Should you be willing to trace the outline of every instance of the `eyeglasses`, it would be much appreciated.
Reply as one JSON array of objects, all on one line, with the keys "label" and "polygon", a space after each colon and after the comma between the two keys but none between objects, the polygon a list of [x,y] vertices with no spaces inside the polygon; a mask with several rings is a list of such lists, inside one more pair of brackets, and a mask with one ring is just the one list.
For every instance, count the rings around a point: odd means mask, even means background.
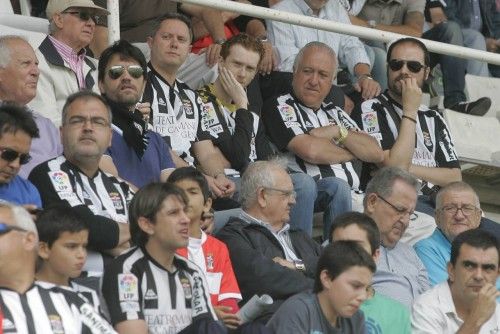
[{"label": "eyeglasses", "polygon": [[452,205],[447,205],[442,207],[440,210],[448,215],[455,216],[458,212],[458,210],[462,210],[461,211],[464,216],[468,216],[472,215],[478,211],[481,210],[475,206],[470,204],[464,205],[461,207],[456,206],[458,205],[450,204]]},{"label": "eyeglasses", "polygon": [[376,194],[376,195],[392,208],[402,217],[408,215],[410,220],[413,221],[417,219],[418,217],[418,215],[416,213],[408,211],[406,208],[400,208],[391,203],[385,199],[385,198],[378,194]]},{"label": "eyeglasses", "polygon": [[104,128],[105,127],[109,127],[110,123],[104,118],[100,117],[92,117],[88,118],[81,116],[72,116],[67,122],[70,126],[77,127],[83,127],[88,121],[94,127]]},{"label": "eyeglasses", "polygon": [[96,24],[100,22],[101,18],[101,16],[87,11],[65,11],[61,13],[64,14],[70,14],[76,16],[78,16],[80,20],[85,21],[89,21],[87,20],[92,19]]},{"label": "eyeglasses", "polygon": [[8,233],[11,231],[17,231],[26,232],[26,230],[22,228],[4,223],[0,223],[0,235],[3,235]]},{"label": "eyeglasses", "polygon": [[394,71],[398,71],[406,64],[407,67],[411,72],[416,73],[420,72],[422,68],[425,68],[426,66],[417,61],[407,61],[403,60],[391,59],[388,64],[391,70]]},{"label": "eyeglasses", "polygon": [[293,190],[285,190],[276,188],[268,187],[264,187],[264,190],[267,190],[279,192],[281,195],[287,197],[296,199],[296,192]]},{"label": "eyeglasses", "polygon": [[32,157],[29,154],[25,153],[20,153],[16,151],[9,148],[0,148],[0,158],[8,162],[12,162],[16,160],[19,156],[19,163],[22,165],[26,164],[30,161]]},{"label": "eyeglasses", "polygon": [[131,65],[127,66],[121,65],[116,65],[112,67],[108,70],[108,74],[111,79],[115,80],[121,77],[125,71],[125,68],[130,75],[130,76],[136,79],[140,78],[143,74],[143,70],[141,66],[137,65]]}]

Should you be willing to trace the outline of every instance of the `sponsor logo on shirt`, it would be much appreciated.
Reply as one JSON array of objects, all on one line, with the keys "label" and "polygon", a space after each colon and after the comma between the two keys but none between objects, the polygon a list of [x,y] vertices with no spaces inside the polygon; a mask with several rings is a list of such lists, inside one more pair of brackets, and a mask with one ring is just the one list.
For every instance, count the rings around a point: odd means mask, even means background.
[{"label": "sponsor logo on shirt", "polygon": [[69,177],[66,172],[60,170],[56,171],[48,171],[49,177],[54,187],[56,192],[68,193],[72,193],[73,192],[71,184]]},{"label": "sponsor logo on shirt", "polygon": [[280,104],[278,107],[278,109],[282,118],[285,122],[286,125],[286,122],[297,122],[297,117],[294,108],[288,104],[284,103],[286,104]]},{"label": "sponsor logo on shirt", "polygon": [[136,276],[132,274],[126,273],[118,274],[118,278],[119,300],[122,301],[139,301],[138,284],[138,280]]},{"label": "sponsor logo on shirt", "polygon": [[379,127],[377,113],[373,111],[371,112],[362,113],[362,120],[363,128],[367,133],[371,134],[380,132],[380,128]]}]

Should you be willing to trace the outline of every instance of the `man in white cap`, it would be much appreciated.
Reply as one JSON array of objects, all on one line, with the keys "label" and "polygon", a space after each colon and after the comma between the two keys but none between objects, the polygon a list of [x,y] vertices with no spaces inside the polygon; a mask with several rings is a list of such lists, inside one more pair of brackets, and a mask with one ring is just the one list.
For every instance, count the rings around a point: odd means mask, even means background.
[{"label": "man in white cap", "polygon": [[91,89],[98,93],[97,82],[97,63],[94,59],[87,56],[85,49],[92,40],[97,22],[104,16],[110,14],[107,10],[94,4],[91,0],[49,0],[46,10],[47,16],[50,22],[49,29],[49,34],[38,47],[37,56],[39,62],[40,75],[35,99],[30,102],[29,106],[54,122],[58,127],[61,123],[61,116],[62,108],[68,96],[82,89]]}]

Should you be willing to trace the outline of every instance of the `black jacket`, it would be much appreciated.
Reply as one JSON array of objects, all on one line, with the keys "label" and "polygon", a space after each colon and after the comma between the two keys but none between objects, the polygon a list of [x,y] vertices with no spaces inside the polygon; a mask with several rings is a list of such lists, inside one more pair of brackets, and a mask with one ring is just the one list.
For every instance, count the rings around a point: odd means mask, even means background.
[{"label": "black jacket", "polygon": [[256,224],[250,224],[238,217],[232,217],[216,236],[227,245],[233,267],[243,298],[243,304],[254,295],[269,294],[275,302],[269,312],[274,312],[284,300],[295,294],[312,288],[317,261],[321,251],[321,246],[304,232],[290,228],[289,232],[292,244],[296,255],[304,262],[306,269],[304,273],[297,270],[292,270],[274,262],[272,258],[277,257],[285,258],[284,250],[274,236],[266,227]]}]

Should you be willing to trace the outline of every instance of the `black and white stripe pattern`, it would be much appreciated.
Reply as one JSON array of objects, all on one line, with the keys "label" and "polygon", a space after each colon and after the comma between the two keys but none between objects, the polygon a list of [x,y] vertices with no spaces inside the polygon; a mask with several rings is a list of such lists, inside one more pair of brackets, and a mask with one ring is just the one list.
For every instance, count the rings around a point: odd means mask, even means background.
[{"label": "black and white stripe pattern", "polygon": [[[275,110],[266,110],[264,113],[264,122],[266,125],[266,130],[273,140],[277,137],[284,139],[303,134],[307,134],[313,129],[334,124],[335,125],[343,125],[346,129],[351,130],[358,131],[359,129],[356,123],[340,108],[330,103],[324,103],[319,110],[315,111],[299,103],[294,96],[290,94],[280,96],[275,100]],[[348,182],[353,189],[358,189],[359,185],[359,178],[353,167],[352,163],[348,162],[328,165],[324,164],[312,164],[305,161],[291,152],[286,151],[289,163],[289,167],[294,170],[302,171],[314,177],[321,178],[334,176],[342,179]],[[277,122],[281,122],[279,130],[284,125],[283,132],[273,128]],[[275,117],[269,117],[269,121],[266,123],[266,113],[273,113]],[[280,116],[276,118],[276,113]]]},{"label": "black and white stripe pattern", "polygon": [[[419,108],[416,120],[416,141],[414,153],[412,159],[412,164],[427,167],[436,167],[459,168],[459,163],[450,132],[443,118],[440,113],[422,104]],[[403,112],[402,107],[386,93],[384,93],[373,99],[365,102],[361,106],[361,111],[357,110],[354,117],[361,128],[377,140],[383,150],[387,150],[391,149],[397,138]],[[433,184],[423,182],[423,190],[432,188]],[[363,166],[364,169],[369,167]]]},{"label": "black and white stripe pattern", "polygon": [[117,258],[106,268],[103,281],[103,294],[107,303],[113,324],[128,320],[142,319],[146,321],[150,333],[176,333],[193,322],[197,317],[210,317],[216,320],[216,316],[212,308],[206,279],[198,266],[185,258],[175,255],[174,260],[175,271],[171,273],[164,268],[151,257],[142,248],[135,248]]},{"label": "black and white stripe pattern", "polygon": [[176,80],[173,86],[170,86],[152,66],[148,63],[148,72],[146,85],[142,100],[144,102],[150,102],[151,106],[151,121],[154,131],[160,134],[167,142],[175,153],[189,164],[193,163],[194,159],[190,151],[192,143],[198,140],[207,139],[200,135],[199,126],[199,118],[201,101],[196,92],[192,90],[183,82]]},{"label": "black and white stripe pattern", "polygon": [[94,333],[104,334],[105,333],[115,333],[111,326],[97,313],[91,305],[87,303],[73,291],[55,286],[49,288],[41,286],[35,283],[30,289],[23,294],[7,289],[0,288],[0,305],[3,315],[3,333],[32,334],[63,333],[67,334]]}]

